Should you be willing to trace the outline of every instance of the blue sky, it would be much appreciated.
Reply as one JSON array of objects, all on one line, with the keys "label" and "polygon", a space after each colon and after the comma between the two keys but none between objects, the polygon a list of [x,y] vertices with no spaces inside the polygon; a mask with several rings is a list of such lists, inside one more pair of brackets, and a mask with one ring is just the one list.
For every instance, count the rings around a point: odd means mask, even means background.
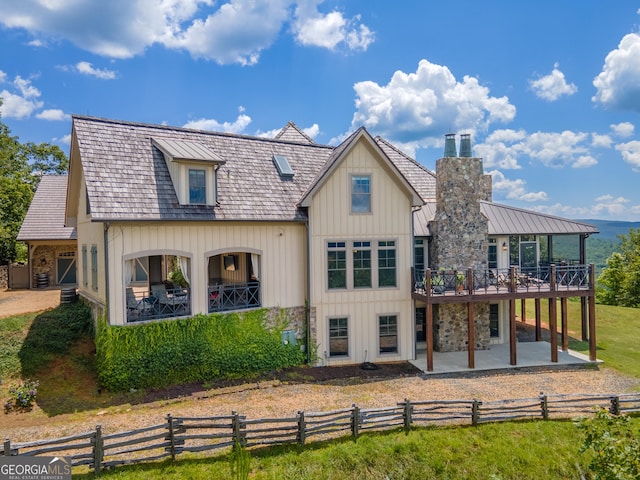
[{"label": "blue sky", "polygon": [[319,143],[335,144],[359,126],[385,137],[432,170],[442,153],[444,133],[472,133],[475,155],[484,158],[485,170],[493,175],[494,201],[567,217],[640,221],[640,2],[627,0],[537,1],[466,1],[302,0],[0,0],[0,118],[21,141],[58,143],[68,154],[72,114],[258,135],[272,135],[291,120]]}]

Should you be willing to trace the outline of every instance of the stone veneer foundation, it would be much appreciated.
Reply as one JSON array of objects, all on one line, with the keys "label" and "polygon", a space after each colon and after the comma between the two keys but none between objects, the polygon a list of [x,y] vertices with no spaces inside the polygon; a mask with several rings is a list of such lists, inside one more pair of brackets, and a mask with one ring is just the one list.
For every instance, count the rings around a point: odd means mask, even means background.
[{"label": "stone veneer foundation", "polygon": [[[482,159],[469,157],[443,157],[436,162],[436,211],[435,220],[429,225],[433,232],[432,270],[437,270],[441,268],[466,272],[469,267],[475,270],[483,270],[487,267],[488,251],[488,219],[480,212],[480,200],[491,201],[491,178],[483,174]],[[434,350],[442,352],[468,350],[467,303],[460,304],[441,304],[434,308]],[[475,349],[489,349],[489,303],[474,303],[475,325]]]}]

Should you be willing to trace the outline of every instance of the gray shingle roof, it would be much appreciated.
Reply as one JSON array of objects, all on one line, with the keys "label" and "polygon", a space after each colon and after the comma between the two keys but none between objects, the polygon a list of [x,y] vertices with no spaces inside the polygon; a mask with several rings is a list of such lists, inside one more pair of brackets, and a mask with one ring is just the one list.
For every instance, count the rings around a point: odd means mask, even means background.
[{"label": "gray shingle roof", "polygon": [[[567,219],[496,203],[482,201],[480,205],[482,214],[488,218],[489,235],[534,235],[585,234],[599,233],[595,226],[574,220]],[[435,218],[436,208],[435,202],[429,202],[414,214],[414,235],[419,236],[427,236],[432,235],[427,225]]]},{"label": "gray shingle roof", "polygon": [[424,201],[436,200],[436,177],[434,173],[401,151],[384,139],[376,136],[375,141],[395,165],[405,178],[412,184],[414,188]]},{"label": "gray shingle roof", "polygon": [[[303,210],[297,208],[296,203],[332,153],[333,147],[263,138],[119,121],[80,116],[73,116],[73,127],[87,184],[93,220],[224,220],[301,221],[306,217]],[[179,205],[163,155],[152,143],[151,139],[199,143],[224,159],[226,163],[218,172],[218,206]],[[282,179],[272,161],[273,154],[286,156],[296,174],[292,179]]]},{"label": "gray shingle roof", "polygon": [[288,122],[288,123],[273,139],[279,140],[283,140],[298,143],[313,145],[315,142],[292,122]]},{"label": "gray shingle roof", "polygon": [[41,179],[20,230],[17,239],[21,241],[44,240],[76,240],[76,229],[72,227],[64,227],[65,211],[68,177],[64,175],[45,175]]}]

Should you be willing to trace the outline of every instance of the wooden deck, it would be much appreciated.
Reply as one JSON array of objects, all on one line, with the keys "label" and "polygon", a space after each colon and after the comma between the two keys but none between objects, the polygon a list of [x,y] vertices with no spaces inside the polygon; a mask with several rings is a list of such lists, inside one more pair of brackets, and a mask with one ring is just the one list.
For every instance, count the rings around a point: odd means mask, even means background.
[{"label": "wooden deck", "polygon": [[591,361],[596,361],[595,293],[595,271],[593,265],[556,266],[551,265],[520,272],[515,266],[502,270],[495,269],[475,272],[470,268],[465,271],[445,271],[433,272],[428,268],[422,276],[412,272],[413,291],[412,296],[417,302],[423,302],[426,306],[427,371],[433,372],[433,304],[462,303],[467,304],[468,320],[468,368],[475,368],[475,334],[474,330],[475,320],[474,303],[505,300],[509,302],[509,329],[510,365],[517,365],[516,338],[516,301],[521,300],[522,317],[525,317],[525,304],[522,300],[535,299],[536,340],[541,340],[541,299],[548,299],[550,342],[550,360],[554,363],[558,362],[558,341],[557,300],[560,299],[561,321],[561,346],[563,351],[568,350],[568,340],[567,297],[581,297],[581,312],[582,338],[589,341],[589,357]]}]

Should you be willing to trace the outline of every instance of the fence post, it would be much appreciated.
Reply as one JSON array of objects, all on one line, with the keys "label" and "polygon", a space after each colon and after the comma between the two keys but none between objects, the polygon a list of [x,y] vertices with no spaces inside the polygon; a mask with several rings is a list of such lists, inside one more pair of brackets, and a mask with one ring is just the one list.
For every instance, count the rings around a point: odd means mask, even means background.
[{"label": "fence post", "polygon": [[358,437],[359,433],[360,413],[360,408],[358,407],[354,404],[352,404],[353,409],[352,416],[352,424],[351,426],[353,439],[356,441]]},{"label": "fence post", "polygon": [[172,461],[175,461],[175,444],[173,424],[173,420],[171,414],[167,414],[168,432],[169,432],[168,439],[170,443],[169,449],[171,455]]},{"label": "fence post", "polygon": [[101,425],[97,425],[96,430],[94,442],[93,456],[94,466],[94,472],[97,477],[101,473],[101,465],[103,458],[103,443]]},{"label": "fence post", "polygon": [[299,444],[303,446],[305,445],[306,437],[306,424],[305,420],[304,411],[298,411],[298,440]]},{"label": "fence post", "polygon": [[614,415],[620,415],[620,401],[619,396],[612,396],[610,399],[611,404],[609,409],[611,414]]},{"label": "fence post", "polygon": [[404,410],[403,414],[404,420],[404,429],[407,434],[410,430],[412,424],[412,420],[413,406],[410,402],[409,399],[405,399],[404,404]]},{"label": "fence post", "polygon": [[480,412],[479,413],[479,408],[482,402],[476,399],[473,400],[472,409],[472,424],[473,426],[477,426],[479,420],[479,416]]},{"label": "fence post", "polygon": [[11,452],[10,439],[8,438],[6,438],[3,445],[3,455],[9,457],[7,456],[11,456]]},{"label": "fence post", "polygon": [[549,417],[548,402],[547,396],[542,392],[541,392],[539,397],[540,399],[540,404],[541,408],[542,416],[544,420],[548,420]]}]

